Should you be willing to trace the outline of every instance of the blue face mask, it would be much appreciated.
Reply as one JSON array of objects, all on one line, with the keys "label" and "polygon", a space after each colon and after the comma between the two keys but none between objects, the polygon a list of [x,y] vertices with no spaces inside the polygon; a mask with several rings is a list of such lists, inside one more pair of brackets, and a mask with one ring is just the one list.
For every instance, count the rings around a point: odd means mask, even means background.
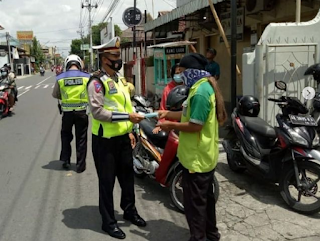
[{"label": "blue face mask", "polygon": [[173,78],[176,83],[182,83],[183,81],[180,74],[175,74]]}]

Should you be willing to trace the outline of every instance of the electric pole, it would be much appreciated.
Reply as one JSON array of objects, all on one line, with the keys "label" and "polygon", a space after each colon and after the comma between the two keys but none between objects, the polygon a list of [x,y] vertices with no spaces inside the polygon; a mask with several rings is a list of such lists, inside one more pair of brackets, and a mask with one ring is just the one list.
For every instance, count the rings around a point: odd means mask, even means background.
[{"label": "electric pole", "polygon": [[97,3],[94,5],[91,4],[91,0],[86,0],[86,4],[83,4],[82,2],[82,8],[87,8],[89,12],[89,23],[88,27],[89,29],[90,45],[90,50],[89,48],[90,54],[90,71],[92,70],[93,64],[93,57],[92,40],[92,26],[91,11],[93,8],[97,8],[98,7]]},{"label": "electric pole", "polygon": [[10,66],[12,70],[14,70],[11,57],[11,51],[10,40],[10,36],[9,32],[6,32],[6,37],[8,50],[9,60]]}]

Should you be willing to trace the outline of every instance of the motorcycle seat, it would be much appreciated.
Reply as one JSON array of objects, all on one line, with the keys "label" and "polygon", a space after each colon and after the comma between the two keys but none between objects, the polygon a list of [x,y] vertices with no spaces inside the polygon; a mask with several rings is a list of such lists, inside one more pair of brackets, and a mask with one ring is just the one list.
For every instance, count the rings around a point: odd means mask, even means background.
[{"label": "motorcycle seat", "polygon": [[152,132],[153,130],[156,126],[156,121],[151,120],[147,119],[143,119],[139,124],[140,128],[144,131],[145,135],[149,138],[152,143],[158,147],[164,149],[168,138],[168,134],[167,132],[161,131],[157,134],[155,134]]},{"label": "motorcycle seat", "polygon": [[264,120],[258,117],[254,117],[240,116],[240,118],[241,120],[248,129],[256,133],[269,138],[276,138],[276,133],[275,129]]}]

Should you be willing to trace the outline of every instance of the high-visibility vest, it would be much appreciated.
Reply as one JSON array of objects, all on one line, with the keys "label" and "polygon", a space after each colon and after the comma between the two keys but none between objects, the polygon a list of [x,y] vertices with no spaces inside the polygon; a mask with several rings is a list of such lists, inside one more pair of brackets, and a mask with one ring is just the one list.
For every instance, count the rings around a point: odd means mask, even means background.
[{"label": "high-visibility vest", "polygon": [[64,112],[73,111],[79,111],[86,110],[88,103],[86,90],[86,86],[89,80],[90,75],[81,71],[77,70],[69,70],[57,76],[57,80],[60,88],[61,96],[61,107]]},{"label": "high-visibility vest", "polygon": [[[127,89],[127,83],[123,77],[119,77],[118,83],[109,77],[105,75],[101,77],[99,82],[103,83],[105,95],[104,108],[105,109],[112,112],[113,111],[117,112],[132,113],[133,109],[131,102],[129,93]],[[92,117],[92,133],[97,136],[99,136],[99,129],[102,128],[102,137],[107,138],[115,137],[116,136],[120,136],[131,132],[133,127],[133,123],[129,121],[117,122],[116,123],[110,122],[104,122],[97,120]]]}]

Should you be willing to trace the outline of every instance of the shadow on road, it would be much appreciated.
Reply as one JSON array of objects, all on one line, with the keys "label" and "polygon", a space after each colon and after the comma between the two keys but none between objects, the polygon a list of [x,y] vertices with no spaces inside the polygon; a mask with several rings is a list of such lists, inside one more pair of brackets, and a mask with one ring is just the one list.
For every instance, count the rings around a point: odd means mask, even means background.
[{"label": "shadow on road", "polygon": [[147,222],[148,224],[146,227],[140,230],[130,230],[131,233],[140,236],[146,240],[155,241],[171,241],[184,240],[188,240],[190,236],[189,234],[189,230],[185,228],[177,226],[175,223],[166,220],[160,219],[158,220],[151,220]]},{"label": "shadow on road", "polygon": [[163,205],[170,210],[174,211],[179,212],[177,208],[175,207],[170,198],[170,195],[169,188],[163,187],[157,182],[147,177],[143,179],[136,178],[135,181],[135,185],[137,185],[146,192],[142,194],[142,198],[145,200],[153,201]]},{"label": "shadow on road", "polygon": [[42,166],[43,169],[59,171],[72,171],[76,172],[76,165],[73,163],[71,163],[71,166],[69,170],[64,169],[62,166],[63,162],[59,160],[52,160],[54,161],[50,161],[47,165]]},{"label": "shadow on road", "polygon": [[[276,184],[270,183],[258,176],[248,172],[242,174],[238,174],[231,171],[228,164],[219,162],[217,166],[217,172],[238,188],[242,190],[258,201],[265,204],[275,205],[293,212],[286,204],[281,197],[279,188]],[[307,217],[316,219],[320,219],[320,214],[313,215],[307,215]]]}]

